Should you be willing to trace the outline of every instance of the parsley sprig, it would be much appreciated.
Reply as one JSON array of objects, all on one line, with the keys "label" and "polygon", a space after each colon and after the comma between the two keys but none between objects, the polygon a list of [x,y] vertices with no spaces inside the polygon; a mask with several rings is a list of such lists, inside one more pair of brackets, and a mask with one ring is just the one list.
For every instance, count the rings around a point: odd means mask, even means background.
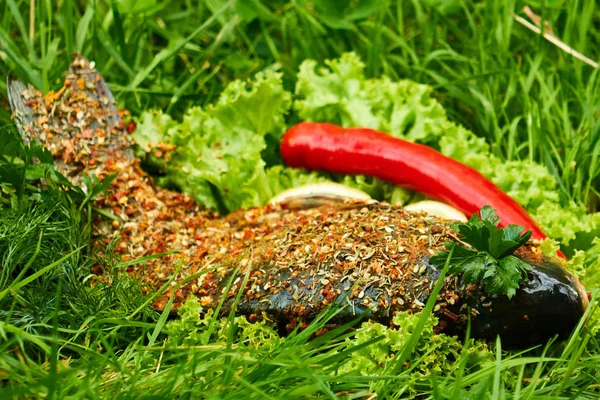
[{"label": "parsley sprig", "polygon": [[454,249],[448,270],[450,274],[462,274],[462,278],[465,283],[476,283],[482,286],[488,294],[506,294],[510,299],[514,296],[520,283],[527,279],[527,273],[533,269],[528,263],[512,255],[515,250],[522,246],[531,238],[531,229],[523,233],[524,227],[511,224],[504,228],[498,228],[499,218],[495,215],[496,211],[486,205],[479,212],[474,214],[467,223],[456,223],[452,225],[453,229],[460,233],[462,242],[470,246],[469,247],[452,242],[445,243],[446,251],[439,251],[429,262],[438,266],[443,266],[451,250]]}]

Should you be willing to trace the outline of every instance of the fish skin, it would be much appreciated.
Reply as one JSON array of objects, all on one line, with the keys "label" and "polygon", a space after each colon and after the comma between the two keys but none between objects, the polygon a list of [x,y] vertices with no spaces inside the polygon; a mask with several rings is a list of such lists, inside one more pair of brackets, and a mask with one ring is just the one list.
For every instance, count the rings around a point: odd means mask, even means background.
[{"label": "fish skin", "polygon": [[[173,295],[175,309],[189,296],[197,296],[204,307],[216,309],[220,303],[222,316],[230,312],[238,291],[243,290],[235,311],[253,321],[267,318],[277,322],[281,331],[286,332],[309,321],[334,302],[346,305],[333,322],[344,322],[362,315],[387,324],[396,311],[421,311],[440,273],[427,259],[437,250],[442,250],[444,242],[458,240],[448,221],[421,213],[413,213],[382,203],[348,202],[304,210],[292,210],[276,205],[238,211],[223,217],[212,211],[202,209],[187,195],[157,187],[133,155],[132,144],[109,89],[94,67],[84,57],[76,56],[62,89],[45,95],[16,81],[9,81],[9,98],[19,130],[25,142],[36,140],[52,152],[57,170],[78,186],[84,174],[96,174],[101,180],[110,175],[117,175],[106,193],[97,197],[95,206],[114,216],[114,221],[96,214],[93,233],[98,250],[102,252],[111,241],[116,241],[115,250],[123,262],[174,250],[178,251],[132,267],[130,272],[143,280],[148,292],[155,291],[171,278],[181,263],[175,282],[186,281],[173,291],[167,290],[153,306],[162,310]],[[568,278],[560,288],[571,292],[563,326],[538,328],[540,318],[549,318],[541,305],[533,310],[533,317],[520,313],[519,307],[532,303],[525,290],[519,290],[513,301],[483,294],[476,285],[464,285],[456,276],[446,276],[433,313],[441,320],[435,331],[462,335],[471,317],[473,336],[489,338],[499,333],[504,340],[521,345],[556,335],[566,336],[582,312],[577,292]],[[530,242],[515,254],[535,266],[550,262]],[[169,148],[159,143],[154,146],[167,156]],[[502,316],[493,310],[495,303],[502,304]],[[535,273],[544,278],[548,273],[541,269]],[[518,328],[512,329],[512,320]]]}]

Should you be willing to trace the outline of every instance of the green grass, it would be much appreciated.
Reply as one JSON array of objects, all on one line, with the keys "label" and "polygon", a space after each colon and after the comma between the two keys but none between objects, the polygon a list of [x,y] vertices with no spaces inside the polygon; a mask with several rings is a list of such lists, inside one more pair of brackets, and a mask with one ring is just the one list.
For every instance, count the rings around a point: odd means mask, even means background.
[{"label": "green grass", "polygon": [[[279,1],[97,0],[92,2],[36,0],[31,38],[29,1],[3,0],[0,5],[0,77],[10,73],[45,90],[59,87],[73,51],[80,51],[94,61],[122,105],[136,114],[155,107],[180,116],[187,107],[212,103],[227,83],[270,66],[282,70],[287,88],[293,87],[298,65],[308,57],[321,61],[353,50],[366,62],[369,76],[387,75],[394,79],[407,78],[431,85],[452,119],[487,139],[496,155],[505,160],[530,159],[546,166],[559,180],[562,199],[585,205],[589,211],[599,211],[600,139],[600,73],[514,21],[512,13],[522,14],[523,1]],[[163,316],[148,308],[138,282],[130,279],[117,259],[99,259],[79,248],[88,244],[87,220],[89,209],[76,206],[78,199],[55,190],[41,192],[25,182],[22,196],[16,200],[3,191],[0,224],[1,275],[0,290],[0,398],[89,398],[174,398],[261,398],[324,397],[370,398],[375,392],[393,399],[418,393],[424,398],[595,398],[599,397],[600,324],[593,315],[587,327],[580,327],[568,341],[520,354],[466,340],[464,349],[453,342],[443,343],[456,352],[451,355],[426,334],[426,313],[421,314],[423,330],[413,333],[414,353],[407,344],[399,354],[402,366],[387,359],[377,369],[346,369],[345,360],[374,360],[380,352],[391,353],[387,332],[356,340],[347,326],[316,339],[311,337],[328,320],[325,314],[308,329],[281,340],[261,324],[258,334],[232,317],[220,321],[211,316],[182,328],[178,337]],[[549,24],[560,39],[593,60],[600,60],[600,11],[593,0],[527,2]],[[90,266],[103,262],[113,285],[91,284]],[[445,365],[426,371],[421,369],[439,354],[450,357]],[[8,110],[0,108],[1,126],[11,127]],[[206,338],[191,345],[192,335]],[[214,327],[207,335],[204,323]],[[4,78],[0,90],[6,94]]]}]

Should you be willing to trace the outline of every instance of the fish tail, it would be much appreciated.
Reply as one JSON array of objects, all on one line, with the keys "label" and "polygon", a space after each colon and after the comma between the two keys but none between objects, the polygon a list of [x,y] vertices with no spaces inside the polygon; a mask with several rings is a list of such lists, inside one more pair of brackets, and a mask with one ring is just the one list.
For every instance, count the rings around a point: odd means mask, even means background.
[{"label": "fish tail", "polygon": [[52,91],[45,95],[31,85],[27,86],[20,81],[8,78],[8,97],[19,132],[25,144],[35,141],[47,148],[53,154],[56,169],[64,175],[72,182],[80,185],[83,174],[95,174],[100,176],[106,171],[123,168],[133,160],[132,145],[111,91],[92,63],[80,55],[76,54],[67,74],[64,84],[60,90]]}]

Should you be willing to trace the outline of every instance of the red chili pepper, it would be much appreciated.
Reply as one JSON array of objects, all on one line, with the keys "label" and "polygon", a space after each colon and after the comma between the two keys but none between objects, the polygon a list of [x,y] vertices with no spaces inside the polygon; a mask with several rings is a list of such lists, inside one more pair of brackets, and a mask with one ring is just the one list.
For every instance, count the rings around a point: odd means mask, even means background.
[{"label": "red chili pepper", "polygon": [[282,140],[281,152],[286,164],[293,167],[347,174],[366,174],[420,192],[431,198],[442,201],[453,206],[469,216],[479,211],[483,206],[488,205],[495,209],[501,225],[516,224],[524,226],[526,230],[532,230],[532,239],[543,239],[547,237],[528,214],[525,209],[488,179],[472,168],[446,156],[427,146],[409,142],[375,130],[362,128],[347,129],[333,124],[304,122],[296,125],[287,131]]}]

